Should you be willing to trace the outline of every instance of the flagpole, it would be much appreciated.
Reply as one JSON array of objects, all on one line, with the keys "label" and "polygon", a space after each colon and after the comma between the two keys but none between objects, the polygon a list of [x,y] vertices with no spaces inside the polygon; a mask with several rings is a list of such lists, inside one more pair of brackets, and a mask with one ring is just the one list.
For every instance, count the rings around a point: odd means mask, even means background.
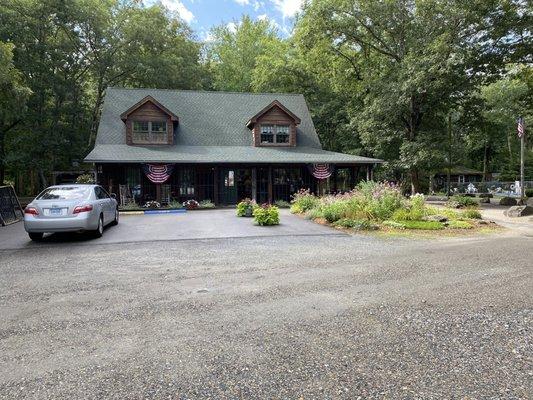
[{"label": "flagpole", "polygon": [[522,204],[524,203],[525,195],[525,186],[524,188],[525,180],[525,174],[524,169],[525,171],[524,165],[525,163],[524,158],[525,138],[525,132],[521,137],[521,151],[520,172],[520,180],[521,194],[521,198]]}]

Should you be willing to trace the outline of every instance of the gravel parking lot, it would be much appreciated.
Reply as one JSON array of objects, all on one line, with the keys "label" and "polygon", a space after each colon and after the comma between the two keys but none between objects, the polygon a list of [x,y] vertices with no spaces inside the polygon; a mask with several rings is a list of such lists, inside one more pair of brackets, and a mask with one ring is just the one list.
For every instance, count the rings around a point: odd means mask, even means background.
[{"label": "gravel parking lot", "polygon": [[501,233],[473,238],[437,240],[385,239],[361,235],[342,235],[323,226],[311,236],[295,233],[202,238],[167,237],[154,226],[149,239],[123,243],[114,240],[111,227],[102,240],[54,241],[35,245],[12,237],[0,254],[0,398],[11,399],[300,399],[447,399],[528,399],[533,391],[532,347],[533,289],[533,238],[526,234]]}]

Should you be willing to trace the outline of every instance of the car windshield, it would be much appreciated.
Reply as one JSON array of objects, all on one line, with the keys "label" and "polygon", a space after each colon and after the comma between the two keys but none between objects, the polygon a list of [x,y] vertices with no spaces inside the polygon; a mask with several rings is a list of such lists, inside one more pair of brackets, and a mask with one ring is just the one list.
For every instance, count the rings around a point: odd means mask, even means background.
[{"label": "car windshield", "polygon": [[90,193],[91,187],[76,187],[57,187],[49,188],[42,192],[37,198],[37,200],[79,200],[88,198]]}]

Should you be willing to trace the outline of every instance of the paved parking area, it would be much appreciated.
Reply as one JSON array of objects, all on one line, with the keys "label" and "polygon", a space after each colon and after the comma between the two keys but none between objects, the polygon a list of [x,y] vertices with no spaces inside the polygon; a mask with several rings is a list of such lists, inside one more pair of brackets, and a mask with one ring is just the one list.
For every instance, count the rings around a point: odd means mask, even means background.
[{"label": "paved parking area", "polygon": [[14,224],[0,229],[0,249],[14,249],[38,246],[49,243],[66,242],[74,242],[87,245],[134,242],[199,239],[253,237],[290,236],[327,235],[343,235],[340,231],[324,226],[319,225],[291,214],[288,210],[281,210],[280,226],[264,227],[255,225],[252,218],[240,218],[235,216],[235,209],[220,209],[218,210],[199,210],[176,214],[134,215],[122,215],[118,226],[111,226],[107,228],[102,238],[96,239],[91,238],[87,235],[71,234],[51,235],[46,237],[43,243],[35,243],[30,241],[21,223]]}]

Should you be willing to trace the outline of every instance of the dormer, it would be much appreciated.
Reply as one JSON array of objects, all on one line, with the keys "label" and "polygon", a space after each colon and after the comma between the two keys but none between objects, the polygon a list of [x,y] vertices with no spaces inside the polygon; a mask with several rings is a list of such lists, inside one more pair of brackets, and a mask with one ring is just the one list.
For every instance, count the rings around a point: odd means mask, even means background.
[{"label": "dormer", "polygon": [[126,141],[128,145],[172,145],[174,141],[174,127],[179,121],[177,116],[151,96],[147,96],[121,114],[120,117],[126,126]]},{"label": "dormer", "polygon": [[278,101],[275,100],[260,111],[247,122],[247,127],[253,131],[253,145],[256,146],[296,146],[296,126],[301,123],[300,118],[295,115]]}]

